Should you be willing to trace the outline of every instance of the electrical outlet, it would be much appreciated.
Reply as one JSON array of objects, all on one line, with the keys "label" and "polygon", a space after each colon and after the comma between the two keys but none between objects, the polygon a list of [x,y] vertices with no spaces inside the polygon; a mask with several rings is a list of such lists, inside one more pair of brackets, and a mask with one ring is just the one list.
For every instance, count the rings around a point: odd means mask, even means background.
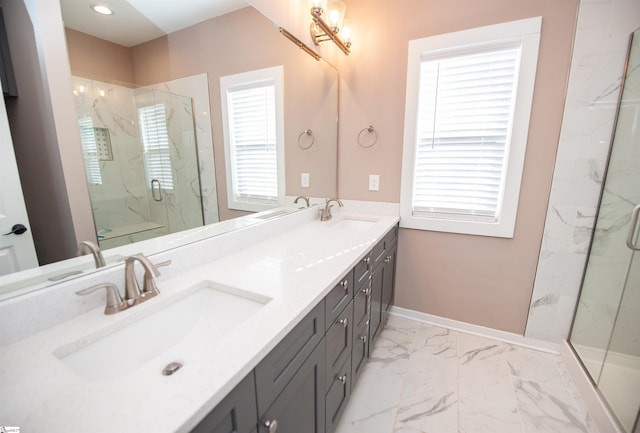
[{"label": "electrical outlet", "polygon": [[310,186],[310,178],[309,173],[301,173],[301,187],[305,188],[309,188]]},{"label": "electrical outlet", "polygon": [[370,175],[369,178],[369,190],[372,191],[379,191],[380,183],[380,176],[378,175]]}]

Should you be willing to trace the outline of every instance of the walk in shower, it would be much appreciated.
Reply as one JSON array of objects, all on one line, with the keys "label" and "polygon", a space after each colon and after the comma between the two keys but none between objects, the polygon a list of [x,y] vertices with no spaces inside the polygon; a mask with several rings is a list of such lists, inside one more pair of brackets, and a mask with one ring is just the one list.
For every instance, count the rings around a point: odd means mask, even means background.
[{"label": "walk in shower", "polygon": [[73,85],[90,197],[98,240],[102,250],[203,225],[203,218],[193,106],[191,98],[153,88],[110,84],[73,76]]},{"label": "walk in shower", "polygon": [[640,407],[640,247],[638,215],[640,211],[640,28],[632,35],[616,124],[593,237],[579,301],[570,337],[571,344],[601,395],[625,432],[632,432],[637,421]]}]

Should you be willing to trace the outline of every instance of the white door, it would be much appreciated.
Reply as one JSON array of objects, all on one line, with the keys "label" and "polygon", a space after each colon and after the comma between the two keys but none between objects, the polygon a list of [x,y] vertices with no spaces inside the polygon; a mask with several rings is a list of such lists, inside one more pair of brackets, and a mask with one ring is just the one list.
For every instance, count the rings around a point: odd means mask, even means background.
[{"label": "white door", "polygon": [[[17,168],[4,100],[0,105],[0,276],[38,266],[38,263],[27,215]],[[23,225],[27,230],[20,234],[11,233],[12,229],[19,224]],[[15,233],[23,231],[18,229]],[[0,98],[2,92],[0,86]]]}]

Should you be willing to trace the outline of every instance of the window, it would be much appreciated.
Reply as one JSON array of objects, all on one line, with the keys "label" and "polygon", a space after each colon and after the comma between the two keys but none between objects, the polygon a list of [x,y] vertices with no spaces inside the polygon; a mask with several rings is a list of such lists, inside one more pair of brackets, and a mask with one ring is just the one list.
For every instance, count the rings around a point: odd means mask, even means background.
[{"label": "window", "polygon": [[87,180],[89,184],[99,185],[102,184],[102,179],[99,161],[97,143],[94,130],[92,118],[88,117],[84,117],[79,119],[80,136],[82,145],[85,163],[85,168],[87,176]]},{"label": "window", "polygon": [[522,173],[537,60],[541,19],[534,18],[410,41],[409,49],[401,196],[401,226],[409,228],[502,237],[513,236]]},{"label": "window", "polygon": [[164,104],[155,104],[155,105],[140,107],[138,111],[139,122],[142,141],[146,175],[148,182],[159,181],[163,190],[173,190],[173,179],[171,158],[166,112]]},{"label": "window", "polygon": [[280,66],[233,75],[220,78],[224,131],[228,205],[230,209],[253,211],[261,211],[282,203],[284,199],[284,163],[283,110],[283,68]]}]

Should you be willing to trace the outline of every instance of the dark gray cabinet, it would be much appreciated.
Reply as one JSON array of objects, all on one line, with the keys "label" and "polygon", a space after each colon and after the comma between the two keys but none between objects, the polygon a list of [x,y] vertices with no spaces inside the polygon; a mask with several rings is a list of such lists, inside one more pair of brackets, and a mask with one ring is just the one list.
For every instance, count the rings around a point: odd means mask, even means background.
[{"label": "dark gray cabinet", "polygon": [[236,386],[232,392],[192,430],[192,433],[255,433],[257,424],[256,391],[253,370],[240,384]]},{"label": "dark gray cabinet", "polygon": [[313,433],[333,433],[345,408],[354,385],[365,365],[373,342],[383,327],[386,314],[393,302],[397,243],[397,225],[379,242],[338,282],[321,302],[312,309],[228,396],[205,417],[191,433]]},{"label": "dark gray cabinet", "polygon": [[309,433],[325,433],[325,357],[324,344],[320,343],[303,363],[293,377],[260,418],[258,429],[259,433]]}]

